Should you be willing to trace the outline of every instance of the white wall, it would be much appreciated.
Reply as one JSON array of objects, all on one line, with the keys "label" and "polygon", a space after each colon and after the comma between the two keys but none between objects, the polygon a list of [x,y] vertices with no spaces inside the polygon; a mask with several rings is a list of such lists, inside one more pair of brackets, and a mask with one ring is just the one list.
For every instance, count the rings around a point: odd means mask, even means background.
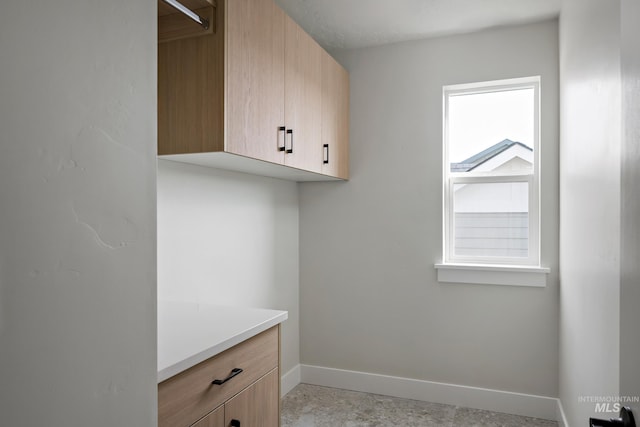
[{"label": "white wall", "polygon": [[289,319],[282,324],[282,375],[299,363],[299,312],[298,219],[298,191],[296,182],[286,181],[160,160],[158,171],[158,297],[162,300],[190,301],[232,306],[241,306],[289,310]]},{"label": "white wall", "polygon": [[[640,334],[637,329],[640,324],[640,264],[638,260],[640,252],[640,92],[640,27],[638,23],[640,16],[640,2],[633,0],[622,0],[621,21],[622,49],[622,77],[623,119],[622,172],[621,204],[622,216],[621,220],[622,236],[620,310],[620,396],[636,397],[640,399]],[[640,416],[640,402],[630,404],[638,420]]]},{"label": "white wall", "polygon": [[[351,181],[338,183],[303,183],[300,188],[301,361],[307,364],[548,396],[557,396],[558,329],[558,190],[558,50],[557,21],[523,26],[496,29],[472,34],[339,52],[335,53],[351,75]],[[546,288],[535,288],[437,283],[434,265],[442,256],[442,85],[542,75],[542,263],[552,271]]]},{"label": "white wall", "polygon": [[[594,402],[579,402],[580,396],[617,396],[619,391],[620,275],[620,192],[621,118],[620,76],[620,5],[618,0],[566,0],[563,4],[560,32],[561,72],[561,225],[561,249],[560,396],[570,425],[577,426],[587,423],[589,416],[596,415]],[[601,419],[617,414],[598,414]]]},{"label": "white wall", "polygon": [[0,232],[0,425],[15,427],[51,426],[68,427],[150,427],[156,425],[156,189],[156,32],[155,1],[132,2],[127,0],[100,1],[72,0],[24,2],[3,0],[0,17]]}]

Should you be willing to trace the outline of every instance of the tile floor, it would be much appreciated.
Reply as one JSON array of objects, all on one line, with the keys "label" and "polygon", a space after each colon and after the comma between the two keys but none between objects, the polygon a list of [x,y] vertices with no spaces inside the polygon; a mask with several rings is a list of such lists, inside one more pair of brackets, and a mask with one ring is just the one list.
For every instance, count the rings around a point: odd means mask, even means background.
[{"label": "tile floor", "polygon": [[284,397],[282,403],[282,427],[384,427],[388,426],[417,427],[558,427],[556,422],[468,408],[356,392],[304,384],[300,384]]}]

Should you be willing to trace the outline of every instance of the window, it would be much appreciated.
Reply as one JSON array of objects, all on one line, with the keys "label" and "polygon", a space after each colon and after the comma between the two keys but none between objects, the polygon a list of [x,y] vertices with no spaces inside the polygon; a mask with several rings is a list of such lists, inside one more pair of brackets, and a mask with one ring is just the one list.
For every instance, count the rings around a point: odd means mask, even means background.
[{"label": "window", "polygon": [[444,87],[444,264],[455,264],[539,266],[539,93],[540,77],[531,77]]}]

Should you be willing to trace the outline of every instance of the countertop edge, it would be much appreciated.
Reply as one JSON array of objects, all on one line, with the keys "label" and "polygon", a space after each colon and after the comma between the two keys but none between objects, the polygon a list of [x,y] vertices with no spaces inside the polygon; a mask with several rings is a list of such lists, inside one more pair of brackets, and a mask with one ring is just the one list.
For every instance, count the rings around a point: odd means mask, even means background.
[{"label": "countertop edge", "polygon": [[157,375],[157,382],[160,383],[222,352],[266,330],[283,322],[288,319],[288,311],[283,311],[262,322],[210,347],[183,360],[165,368],[159,371]]}]

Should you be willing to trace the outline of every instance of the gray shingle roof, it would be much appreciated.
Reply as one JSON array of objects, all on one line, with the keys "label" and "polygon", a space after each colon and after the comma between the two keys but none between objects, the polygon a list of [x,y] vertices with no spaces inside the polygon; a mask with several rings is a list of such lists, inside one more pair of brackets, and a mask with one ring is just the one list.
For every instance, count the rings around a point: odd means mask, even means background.
[{"label": "gray shingle roof", "polygon": [[507,150],[515,145],[521,146],[531,151],[534,150],[525,144],[507,139],[504,140],[476,154],[469,158],[457,163],[450,163],[451,172],[465,172],[470,171],[494,157]]}]

